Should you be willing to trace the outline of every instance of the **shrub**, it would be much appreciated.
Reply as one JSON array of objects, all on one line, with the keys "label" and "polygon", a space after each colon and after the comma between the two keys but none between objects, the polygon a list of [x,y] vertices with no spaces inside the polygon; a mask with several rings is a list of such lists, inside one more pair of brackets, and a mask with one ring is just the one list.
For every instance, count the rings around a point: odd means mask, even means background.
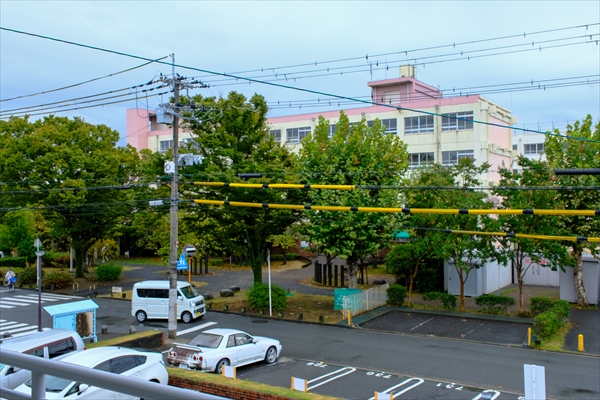
[{"label": "shrub", "polygon": [[487,313],[494,314],[498,314],[502,312],[508,314],[508,307],[515,304],[515,300],[511,297],[505,296],[501,296],[490,294],[486,294],[476,298],[476,303],[480,308],[484,309]]},{"label": "shrub", "polygon": [[451,310],[455,308],[456,308],[457,297],[455,295],[447,293],[442,293],[441,295],[441,299],[443,306],[444,309]]},{"label": "shrub", "polygon": [[390,304],[403,306],[404,302],[407,295],[407,290],[405,286],[394,284],[389,286],[387,290],[388,300],[389,305]]},{"label": "shrub", "polygon": [[554,304],[552,308],[535,316],[534,321],[533,333],[538,337],[542,339],[547,339],[553,336],[565,323],[570,313],[570,307],[568,302],[564,300],[553,301]]},{"label": "shrub", "polygon": [[216,258],[218,259],[210,259],[209,261],[209,265],[214,266],[221,266],[223,265],[223,261],[224,260]]},{"label": "shrub", "polygon": [[538,315],[549,310],[553,307],[556,300],[545,297],[534,297],[530,299],[530,310],[534,316]]},{"label": "shrub", "polygon": [[115,264],[103,264],[98,266],[96,273],[99,281],[116,281],[120,279],[122,272],[122,267],[114,265]]},{"label": "shrub", "polygon": [[27,264],[26,263],[26,258],[24,257],[6,257],[0,259],[0,267],[9,267],[13,269],[18,268],[25,268]]},{"label": "shrub", "polygon": [[286,256],[287,260],[291,260],[292,261],[297,259],[298,255],[297,253],[286,253]]},{"label": "shrub", "polygon": [[[16,282],[20,285],[37,284],[37,267],[27,267],[16,273],[18,281]],[[44,276],[44,272],[42,269],[42,279]]]},{"label": "shrub", "polygon": [[[267,310],[269,307],[269,287],[265,284],[259,284],[250,289],[247,294],[249,307],[254,310]],[[286,307],[287,298],[284,290],[277,286],[271,284],[271,301],[272,309],[276,311],[283,311]]]},{"label": "shrub", "polygon": [[74,277],[67,272],[63,271],[57,271],[49,274],[44,277],[42,281],[42,285],[44,289],[60,289],[69,287],[73,285],[74,281]]},{"label": "shrub", "polygon": [[443,293],[435,291],[431,292],[427,292],[422,295],[422,299],[427,302],[432,302],[434,303],[436,308],[441,304],[441,297]]}]

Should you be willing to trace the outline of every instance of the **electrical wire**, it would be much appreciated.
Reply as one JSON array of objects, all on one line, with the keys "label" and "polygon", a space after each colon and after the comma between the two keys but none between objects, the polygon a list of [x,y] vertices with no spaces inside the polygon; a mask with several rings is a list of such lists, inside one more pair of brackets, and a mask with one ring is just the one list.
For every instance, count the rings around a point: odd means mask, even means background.
[{"label": "electrical wire", "polygon": [[566,216],[600,216],[600,210],[560,210],[538,209],[437,209],[413,208],[405,207],[401,208],[391,207],[386,208],[376,207],[342,206],[299,205],[283,204],[257,203],[229,201],[206,200],[193,199],[192,202],[200,204],[223,205],[237,207],[246,207],[272,209],[290,209],[303,210],[326,211],[361,212],[395,213],[410,214],[429,214],[448,215],[452,214],[467,215],[543,215]]},{"label": "electrical wire", "polygon": [[[428,112],[423,110],[419,110],[370,101],[355,99],[349,97],[320,91],[297,87],[271,82],[258,80],[226,73],[222,73],[194,67],[178,64],[152,60],[145,57],[135,55],[78,43],[74,42],[42,35],[1,27],[0,30],[3,30],[45,39],[60,42],[77,46],[132,58],[148,61],[154,61],[160,64],[168,65],[168,66],[205,73],[217,76],[223,76],[228,78],[246,80],[249,84],[256,83],[286,89],[310,93],[339,99],[356,101],[361,103],[393,108],[399,111],[409,111],[421,114],[439,116],[442,114],[432,112]],[[526,131],[522,128],[509,125],[504,125],[485,121],[473,120],[473,123],[475,123],[507,129]],[[543,132],[531,130],[525,130],[528,132],[534,132],[546,135],[555,136],[563,136],[547,132]],[[571,138],[569,139],[591,142],[599,142],[594,140],[582,138]]]},{"label": "electrical wire", "polygon": [[4,99],[0,99],[0,102],[4,102],[12,100],[36,96],[55,92],[68,89],[79,86],[96,81],[111,77],[128,72],[132,71],[150,64],[156,61],[163,60],[169,56],[165,56],[160,58],[159,58],[154,61],[150,61],[140,65],[114,73],[107,75],[95,78],[74,84],[58,88],[36,93],[18,96],[10,98]]}]

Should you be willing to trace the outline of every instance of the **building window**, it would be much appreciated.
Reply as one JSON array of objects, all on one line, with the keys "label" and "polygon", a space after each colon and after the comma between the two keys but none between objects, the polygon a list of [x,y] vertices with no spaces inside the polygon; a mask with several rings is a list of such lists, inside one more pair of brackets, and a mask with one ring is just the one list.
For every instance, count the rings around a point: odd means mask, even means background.
[{"label": "building window", "polygon": [[459,160],[467,158],[474,158],[474,150],[460,150],[458,151],[446,151],[442,152],[442,165],[446,166],[453,165],[457,165]]},{"label": "building window", "polygon": [[512,147],[513,150],[518,150],[518,144],[513,144]]},{"label": "building window", "polygon": [[311,128],[309,127],[302,127],[298,128],[292,128],[286,129],[287,141],[287,142],[292,143],[300,143],[302,139],[303,139],[311,132]]},{"label": "building window", "polygon": [[173,140],[168,140],[164,141],[160,141],[160,150],[159,148],[160,153],[164,153],[165,152],[169,149],[173,147]]},{"label": "building window", "polygon": [[276,142],[281,142],[281,130],[279,129],[273,129],[275,130],[270,130],[269,134],[273,137]]},{"label": "building window", "polygon": [[413,153],[409,154],[409,168],[414,168],[425,165],[434,163],[434,153],[432,152],[428,152],[426,153]]},{"label": "building window", "polygon": [[404,119],[404,134],[412,134],[433,133],[434,129],[434,119],[433,115],[424,115],[426,116],[408,117]]},{"label": "building window", "polygon": [[460,112],[456,113],[442,114],[442,131],[448,131],[469,130],[473,129],[473,112]]},{"label": "building window", "polygon": [[[383,125],[385,128],[385,133],[388,134],[397,134],[397,119],[393,118],[394,119],[384,119],[380,120]],[[374,121],[368,121],[367,123],[369,127],[373,127]]]},{"label": "building window", "polygon": [[334,124],[330,124],[329,126],[329,130],[328,137],[331,138],[335,135],[336,129],[336,125]]},{"label": "building window", "polygon": [[524,153],[525,155],[532,154],[541,154],[545,152],[545,143],[538,143],[534,144],[524,144]]}]

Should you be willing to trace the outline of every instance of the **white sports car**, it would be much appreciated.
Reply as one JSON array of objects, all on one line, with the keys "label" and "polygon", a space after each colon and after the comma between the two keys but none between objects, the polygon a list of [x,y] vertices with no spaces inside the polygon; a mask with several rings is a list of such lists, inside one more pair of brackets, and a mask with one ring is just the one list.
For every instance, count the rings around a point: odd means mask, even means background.
[{"label": "white sports car", "polygon": [[183,368],[222,373],[223,366],[241,366],[256,362],[263,361],[270,364],[275,362],[280,354],[282,347],[279,341],[270,338],[250,335],[242,331],[231,329],[209,329],[200,334],[186,344],[174,343],[168,353],[167,360],[169,364]]}]

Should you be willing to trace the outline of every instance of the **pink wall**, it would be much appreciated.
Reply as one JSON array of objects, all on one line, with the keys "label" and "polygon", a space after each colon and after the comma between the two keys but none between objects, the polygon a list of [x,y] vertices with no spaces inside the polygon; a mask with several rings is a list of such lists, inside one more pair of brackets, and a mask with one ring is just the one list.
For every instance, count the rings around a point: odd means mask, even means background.
[{"label": "pink wall", "polygon": [[148,115],[154,111],[150,110],[135,108],[133,109],[128,109],[126,117],[126,143],[135,147],[139,150],[148,148],[148,138],[149,134],[148,127]]}]

